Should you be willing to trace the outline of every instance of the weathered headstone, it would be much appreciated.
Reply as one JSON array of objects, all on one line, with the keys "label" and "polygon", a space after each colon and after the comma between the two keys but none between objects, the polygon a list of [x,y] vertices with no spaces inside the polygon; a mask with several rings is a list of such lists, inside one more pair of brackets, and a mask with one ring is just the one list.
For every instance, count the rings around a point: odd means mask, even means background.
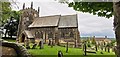
[{"label": "weathered headstone", "polygon": [[30,46],[28,45],[26,45],[26,49],[30,49]]},{"label": "weathered headstone", "polygon": [[68,43],[67,41],[66,48],[66,53],[68,53]]},{"label": "weathered headstone", "polygon": [[98,50],[97,44],[96,43],[95,46],[97,52]]},{"label": "weathered headstone", "polygon": [[48,45],[51,45],[52,43],[51,39],[49,39],[49,41]]},{"label": "weathered headstone", "polygon": [[58,57],[63,57],[63,53],[60,51],[58,51]]},{"label": "weathered headstone", "polygon": [[32,48],[32,49],[36,49],[34,48],[38,45],[35,43]]},{"label": "weathered headstone", "polygon": [[105,52],[107,48],[106,47],[105,45]]},{"label": "weathered headstone", "polygon": [[102,54],[103,54],[103,52],[99,52]]},{"label": "weathered headstone", "polygon": [[86,40],[84,44],[84,48],[85,50],[84,51],[85,55],[84,53],[85,57],[87,55],[86,51],[87,52],[86,48],[87,50],[86,42]]},{"label": "weathered headstone", "polygon": [[108,47],[108,52],[110,52],[110,47]]},{"label": "weathered headstone", "polygon": [[44,48],[43,41],[40,41],[39,43],[40,49],[43,49]]},{"label": "weathered headstone", "polygon": [[82,47],[83,45],[83,52],[85,50],[84,47],[85,47],[83,43]]},{"label": "weathered headstone", "polygon": [[101,50],[103,50],[103,46],[101,46]]},{"label": "weathered headstone", "polygon": [[26,49],[30,49],[29,42],[29,40],[26,40]]},{"label": "weathered headstone", "polygon": [[53,40],[51,40],[51,49],[53,46]]}]

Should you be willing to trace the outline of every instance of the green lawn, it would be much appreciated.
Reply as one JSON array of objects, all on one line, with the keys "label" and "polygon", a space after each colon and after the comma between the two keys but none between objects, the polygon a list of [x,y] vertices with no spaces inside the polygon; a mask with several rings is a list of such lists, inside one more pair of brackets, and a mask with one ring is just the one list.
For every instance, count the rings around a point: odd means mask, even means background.
[{"label": "green lawn", "polygon": [[[60,49],[62,51],[64,56],[62,57],[116,57],[114,53],[115,52],[110,52],[110,53],[103,51],[102,50],[103,54],[99,53],[102,51],[98,51],[97,54],[87,53],[87,56],[82,55],[84,54],[84,53],[82,49],[76,48],[69,48],[69,50],[67,54],[66,51],[66,47],[55,46],[54,45],[52,49],[51,46],[49,46],[45,44],[44,47],[44,49],[39,49],[39,47],[36,47],[36,49],[28,49],[28,52],[34,57],[57,57],[57,54]],[[8,39],[4,39],[10,42],[15,42],[15,40]],[[32,47],[32,46],[31,45],[31,47]]]},{"label": "green lawn", "polygon": [[16,42],[16,40],[10,39],[2,39],[7,41],[10,42]]},{"label": "green lawn", "polygon": [[[48,46],[48,45],[44,45],[44,49],[39,49],[39,47],[36,48],[36,49],[28,49],[28,50],[33,56],[39,57],[40,55],[41,57],[43,56],[43,57],[45,57],[45,56],[47,57],[52,55],[55,55],[51,57],[56,57],[59,50],[61,50],[63,52],[64,57],[68,56],[67,57],[71,57],[72,56],[72,57],[115,57],[115,54],[112,52],[110,53],[102,51],[103,52],[103,54],[100,53],[100,51],[99,52],[97,52],[97,54],[87,53],[88,56],[83,56],[84,52],[82,51],[82,49],[79,49],[79,48],[69,48],[69,50],[68,53],[66,53],[66,48],[65,47],[55,46],[52,49],[51,46]],[[56,56],[55,56],[56,55]]]}]

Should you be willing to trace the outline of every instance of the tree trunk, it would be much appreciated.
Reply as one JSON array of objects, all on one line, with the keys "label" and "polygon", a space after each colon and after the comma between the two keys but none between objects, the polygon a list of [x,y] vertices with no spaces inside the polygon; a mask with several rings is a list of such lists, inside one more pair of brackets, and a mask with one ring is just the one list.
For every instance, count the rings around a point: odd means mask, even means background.
[{"label": "tree trunk", "polygon": [[113,22],[114,26],[115,33],[117,44],[116,50],[117,49],[115,52],[117,56],[118,57],[120,57],[120,0],[119,2],[115,2],[113,3],[114,13],[114,24]]}]

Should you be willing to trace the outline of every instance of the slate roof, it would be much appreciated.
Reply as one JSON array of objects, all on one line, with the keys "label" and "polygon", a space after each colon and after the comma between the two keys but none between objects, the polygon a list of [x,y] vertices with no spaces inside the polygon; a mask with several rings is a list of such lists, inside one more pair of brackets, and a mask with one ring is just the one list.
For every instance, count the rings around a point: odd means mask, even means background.
[{"label": "slate roof", "polygon": [[72,15],[66,15],[62,16],[58,15],[51,16],[47,16],[35,18],[33,23],[29,26],[30,28],[35,27],[45,27],[58,26],[58,28],[65,28],[74,27],[78,27],[78,23],[77,16],[76,14]]},{"label": "slate roof", "polygon": [[34,38],[34,37],[31,33],[30,31],[26,30],[24,32],[27,37],[30,38]]},{"label": "slate roof", "polygon": [[58,22],[59,22],[60,15],[56,15],[52,16],[48,16],[35,18],[34,21],[29,27],[45,27],[58,26]]},{"label": "slate roof", "polygon": [[58,28],[62,28],[71,27],[78,27],[77,15],[76,14],[74,15],[69,15],[61,16],[60,19],[59,23]]}]

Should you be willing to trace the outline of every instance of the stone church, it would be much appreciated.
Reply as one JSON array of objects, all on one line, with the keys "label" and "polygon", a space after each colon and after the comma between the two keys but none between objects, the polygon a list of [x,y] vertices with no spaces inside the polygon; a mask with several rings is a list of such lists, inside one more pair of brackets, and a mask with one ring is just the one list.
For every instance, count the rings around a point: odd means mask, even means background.
[{"label": "stone church", "polygon": [[33,9],[33,2],[31,2],[31,7],[25,8],[25,2],[23,5],[23,9],[20,11],[22,12],[20,18],[18,28],[19,28],[18,31],[17,39],[16,40],[21,43],[23,42],[24,44],[25,40],[28,40],[29,39],[30,41],[33,40],[31,41],[35,40],[33,41],[38,40],[42,40],[45,42],[43,43],[48,43],[49,41],[47,40],[51,39],[52,39],[52,40],[54,43],[55,44],[67,42],[71,42],[75,44],[76,46],[80,41],[80,35],[78,29],[78,23],[77,14],[73,15],[67,15],[63,16],[59,15],[47,16],[39,17],[39,8],[38,6],[38,10]]}]

